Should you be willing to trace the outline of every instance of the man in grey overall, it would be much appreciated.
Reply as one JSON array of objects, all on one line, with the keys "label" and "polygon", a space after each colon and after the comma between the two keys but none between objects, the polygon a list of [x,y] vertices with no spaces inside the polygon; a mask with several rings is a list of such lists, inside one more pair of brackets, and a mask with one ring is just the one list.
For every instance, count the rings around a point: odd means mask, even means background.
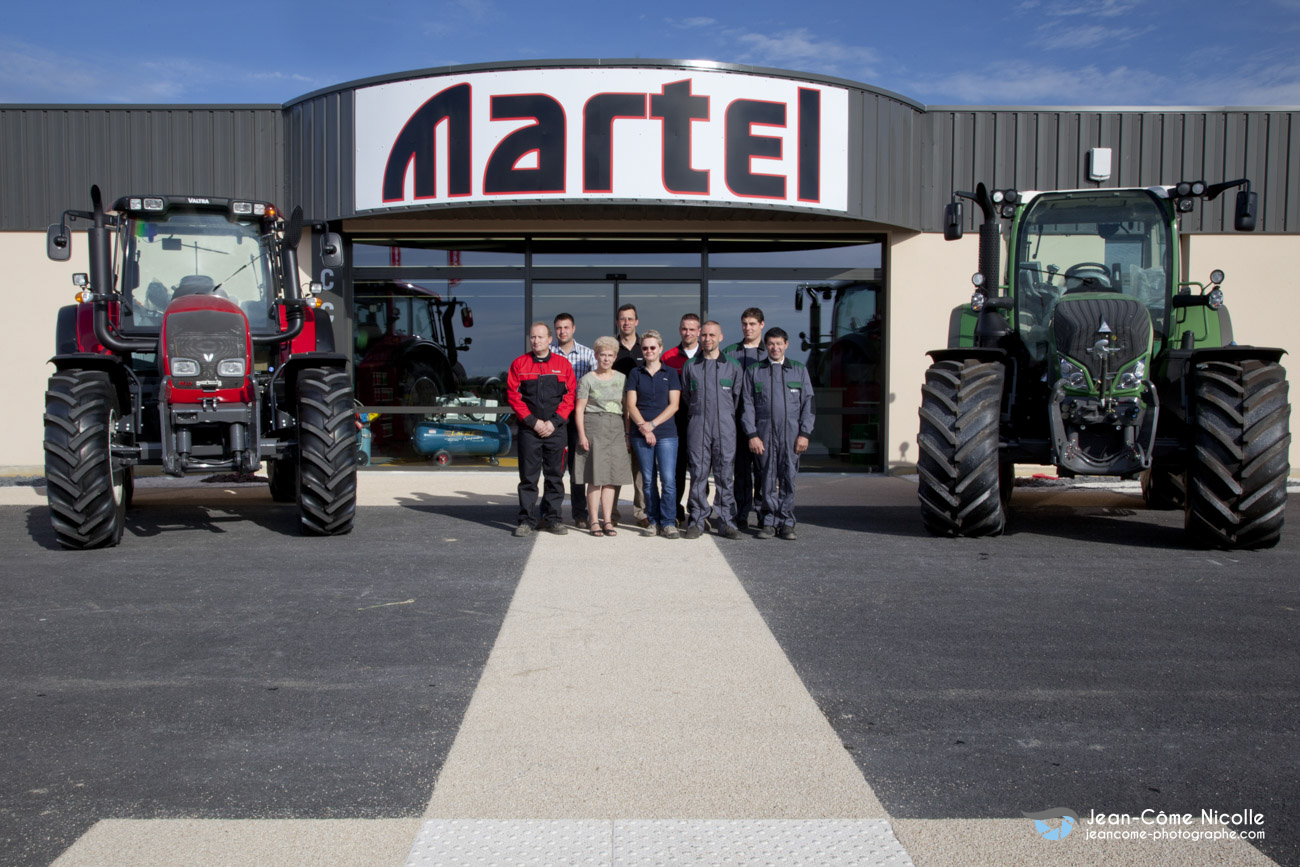
[{"label": "man in grey overall", "polygon": [[686,441],[691,481],[688,522],[683,538],[697,539],[706,531],[710,510],[708,499],[709,473],[713,472],[715,492],[713,505],[718,517],[717,532],[729,539],[738,539],[741,535],[734,522],[733,476],[736,447],[736,413],[739,406],[742,377],[740,367],[721,352],[722,330],[717,321],[708,321],[701,326],[699,338],[700,350],[683,368],[685,398],[689,411]]},{"label": "man in grey overall", "polygon": [[781,328],[768,329],[765,337],[766,359],[751,366],[745,372],[742,394],[742,430],[755,460],[764,501],[764,512],[757,538],[770,540],[775,534],[786,540],[796,540],[793,504],[800,457],[807,450],[813,431],[815,417],[812,385],[806,367],[801,363],[785,358],[788,336]]}]

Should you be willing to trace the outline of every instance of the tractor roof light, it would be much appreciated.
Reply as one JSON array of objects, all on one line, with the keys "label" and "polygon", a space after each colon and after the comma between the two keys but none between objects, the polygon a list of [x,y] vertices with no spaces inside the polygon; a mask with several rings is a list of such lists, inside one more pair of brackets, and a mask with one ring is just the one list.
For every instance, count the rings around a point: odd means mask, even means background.
[{"label": "tractor roof light", "polygon": [[1206,195],[1205,194],[1207,190],[1207,184],[1203,181],[1196,181],[1191,183],[1191,191],[1193,195],[1198,196]]},{"label": "tractor roof light", "polygon": [[1214,310],[1218,310],[1223,306],[1224,300],[1224,295],[1221,288],[1215,287],[1206,295],[1206,303],[1208,307]]},{"label": "tractor roof light", "polygon": [[1192,211],[1195,203],[1195,199],[1188,197],[1182,197],[1177,199],[1176,206],[1177,210],[1182,213],[1186,213]]},{"label": "tractor roof light", "polygon": [[977,291],[972,294],[970,303],[973,310],[977,312],[983,308],[986,302],[986,297],[983,292]]},{"label": "tractor roof light", "polygon": [[142,198],[134,197],[128,200],[128,210],[141,210],[143,206]]},{"label": "tractor roof light", "polygon": [[89,284],[88,275],[84,272],[80,272],[72,274],[72,281],[74,285],[81,288],[86,288]]},{"label": "tractor roof light", "polygon": [[971,276],[971,284],[978,288],[982,288],[985,284],[985,277],[983,273],[977,271]]},{"label": "tractor roof light", "polygon": [[1225,280],[1225,273],[1220,269],[1214,269],[1210,275],[1210,282],[1215,285],[1220,284]]},{"label": "tractor roof light", "polygon": [[145,197],[142,202],[144,210],[155,211],[163,211],[165,207],[165,203],[162,197]]},{"label": "tractor roof light", "polygon": [[248,202],[241,202],[237,201],[232,204],[232,212],[237,215],[247,215],[252,214],[253,210],[252,204]]},{"label": "tractor roof light", "polygon": [[1190,182],[1184,182],[1179,182],[1175,187],[1175,193],[1177,197],[1185,197],[1192,194],[1192,186]]}]

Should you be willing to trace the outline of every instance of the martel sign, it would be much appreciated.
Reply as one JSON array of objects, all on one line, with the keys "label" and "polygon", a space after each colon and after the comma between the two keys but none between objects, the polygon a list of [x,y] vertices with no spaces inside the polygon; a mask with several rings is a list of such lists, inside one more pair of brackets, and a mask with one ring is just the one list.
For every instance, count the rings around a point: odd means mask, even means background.
[{"label": "martel sign", "polygon": [[360,88],[355,94],[356,206],[359,211],[416,205],[517,199],[699,201],[764,204],[790,208],[841,211],[847,210],[848,93],[840,87],[764,76],[682,69],[585,68],[486,72],[432,77]]}]

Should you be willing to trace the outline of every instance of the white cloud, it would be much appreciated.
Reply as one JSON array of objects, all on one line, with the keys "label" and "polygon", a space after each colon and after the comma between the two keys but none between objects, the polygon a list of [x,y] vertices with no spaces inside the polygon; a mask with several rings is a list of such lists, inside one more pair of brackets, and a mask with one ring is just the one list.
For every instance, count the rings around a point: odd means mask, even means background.
[{"label": "white cloud", "polygon": [[821,39],[804,27],[771,35],[752,32],[736,32],[731,39],[745,48],[738,59],[742,62],[753,62],[757,64],[791,67],[813,72],[867,78],[874,76],[874,68],[880,59],[879,53],[870,47],[849,45],[830,39]]},{"label": "white cloud", "polygon": [[931,104],[1012,105],[1216,106],[1223,105],[1300,105],[1300,62],[1286,59],[1247,68],[1230,77],[1213,70],[1204,75],[1170,72],[1159,72],[1127,66],[1105,67],[1091,64],[1080,67],[1051,66],[1021,61],[996,63],[982,70],[902,81],[894,88]]},{"label": "white cloud", "polygon": [[668,24],[679,29],[695,29],[711,27],[718,23],[713,17],[692,17],[684,19],[665,19]]}]

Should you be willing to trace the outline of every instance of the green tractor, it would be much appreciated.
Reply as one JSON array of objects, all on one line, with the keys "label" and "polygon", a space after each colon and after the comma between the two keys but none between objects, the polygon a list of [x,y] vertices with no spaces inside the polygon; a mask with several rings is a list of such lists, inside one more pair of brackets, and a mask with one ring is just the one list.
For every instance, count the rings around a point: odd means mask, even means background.
[{"label": "green tractor", "polygon": [[[951,312],[947,349],[934,350],[923,388],[918,443],[919,496],[924,524],[943,537],[997,535],[1004,529],[1016,462],[1055,465],[1062,478],[1089,475],[1140,478],[1145,499],[1152,508],[1184,508],[1186,531],[1193,542],[1227,548],[1266,548],[1277,543],[1284,520],[1290,444],[1288,387],[1279,349],[1237,344],[1223,299],[1221,271],[1213,271],[1207,284],[1180,280],[1179,216],[1237,186],[1234,229],[1252,231],[1259,199],[1245,179],[1221,183],[1187,182],[1167,187],[1036,192],[1004,190],[957,191],[943,213],[946,239],[962,237],[964,198],[981,207],[979,269],[971,302]],[[1000,274],[1003,221],[1009,222],[1008,269]]]}]

